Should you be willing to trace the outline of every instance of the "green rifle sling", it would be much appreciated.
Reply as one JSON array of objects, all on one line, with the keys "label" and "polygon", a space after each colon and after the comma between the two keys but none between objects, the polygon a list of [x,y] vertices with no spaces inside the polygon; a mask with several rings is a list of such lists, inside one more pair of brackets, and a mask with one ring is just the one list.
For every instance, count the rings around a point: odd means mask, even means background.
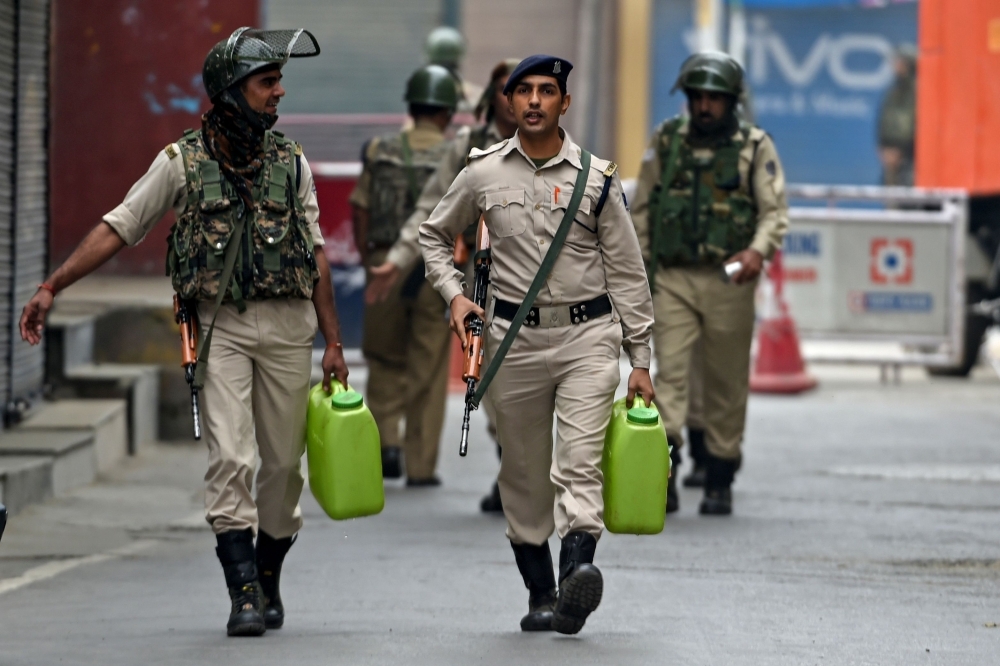
[{"label": "green rifle sling", "polygon": [[528,289],[524,299],[511,322],[508,330],[484,374],[472,399],[473,408],[478,407],[504,358],[512,345],[542,287],[548,278],[564,244],[577,213],[585,191],[591,163],[591,154],[584,149],[581,153],[581,168],[575,181],[573,194],[557,231],[536,275]]},{"label": "green rifle sling", "polygon": [[246,216],[250,214],[249,210],[245,215],[239,216],[229,240],[229,245],[226,250],[223,269],[215,302],[211,322],[206,333],[199,346],[193,387],[200,389],[204,387],[205,378],[212,338],[217,317],[227,292],[231,290],[233,298],[238,310],[242,314],[246,309],[242,294],[233,274],[242,239]]}]

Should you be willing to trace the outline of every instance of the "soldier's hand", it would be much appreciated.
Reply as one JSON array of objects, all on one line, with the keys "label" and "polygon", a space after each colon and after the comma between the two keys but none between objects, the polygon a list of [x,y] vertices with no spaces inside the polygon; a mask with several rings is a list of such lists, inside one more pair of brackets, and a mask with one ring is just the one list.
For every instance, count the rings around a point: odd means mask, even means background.
[{"label": "soldier's hand", "polygon": [[636,394],[641,395],[647,406],[651,405],[655,397],[655,393],[648,369],[640,368],[634,368],[630,374],[628,382],[626,405],[630,409],[633,405]]},{"label": "soldier's hand", "polygon": [[465,320],[471,313],[485,320],[485,311],[464,295],[460,294],[455,296],[450,305],[451,318],[450,323],[451,328],[462,342],[463,350],[467,347],[468,341],[466,337],[465,324]]},{"label": "soldier's hand", "polygon": [[328,393],[332,392],[331,385],[331,374],[345,387],[347,387],[348,377],[349,371],[345,359],[344,359],[342,346],[338,345],[328,345],[325,350],[321,365],[322,366],[323,376],[322,382],[324,391]]},{"label": "soldier's hand", "polygon": [[46,289],[39,289],[24,307],[22,313],[19,324],[21,337],[32,345],[36,345],[41,341],[46,315],[53,305],[54,295]]},{"label": "soldier's hand", "polygon": [[398,278],[400,270],[394,263],[386,262],[378,266],[371,267],[369,270],[369,282],[365,292],[365,302],[369,305],[384,301],[388,296],[396,282]]},{"label": "soldier's hand", "polygon": [[732,282],[738,285],[741,285],[752,281],[758,277],[763,267],[763,255],[758,251],[752,248],[748,248],[730,257],[725,263],[742,262],[742,269],[732,277]]}]

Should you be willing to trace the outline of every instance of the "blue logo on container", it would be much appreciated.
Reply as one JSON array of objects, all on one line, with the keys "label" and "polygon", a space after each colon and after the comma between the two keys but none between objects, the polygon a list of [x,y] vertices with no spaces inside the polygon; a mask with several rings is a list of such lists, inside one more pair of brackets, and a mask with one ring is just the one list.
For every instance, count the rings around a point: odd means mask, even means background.
[{"label": "blue logo on container", "polygon": [[784,239],[783,250],[788,255],[796,255],[819,256],[821,251],[820,238],[820,234],[817,232],[806,233],[802,232],[789,232]]}]

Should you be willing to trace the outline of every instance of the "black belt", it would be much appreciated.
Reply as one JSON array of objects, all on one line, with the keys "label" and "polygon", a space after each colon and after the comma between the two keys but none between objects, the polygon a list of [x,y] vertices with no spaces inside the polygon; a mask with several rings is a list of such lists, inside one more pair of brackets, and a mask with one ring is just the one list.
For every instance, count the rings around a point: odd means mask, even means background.
[{"label": "black belt", "polygon": [[[605,294],[591,300],[570,305],[554,306],[537,306],[530,309],[525,320],[527,326],[547,328],[579,324],[612,312],[612,306],[609,295]],[[520,304],[496,299],[493,312],[494,316],[510,321],[515,316]]]}]

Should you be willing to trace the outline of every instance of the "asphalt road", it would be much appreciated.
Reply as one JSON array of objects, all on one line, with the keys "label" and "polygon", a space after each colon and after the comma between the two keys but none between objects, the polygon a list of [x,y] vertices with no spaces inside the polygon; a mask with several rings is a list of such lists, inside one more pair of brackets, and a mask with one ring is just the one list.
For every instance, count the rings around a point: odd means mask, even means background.
[{"label": "asphalt road", "polygon": [[1000,437],[1000,383],[985,370],[973,381],[925,380],[920,372],[906,372],[902,386],[879,386],[875,369],[824,371],[820,389],[804,397],[752,397],[744,468],[735,487],[735,516],[703,519],[697,515],[698,493],[685,490],[681,508],[660,536],[603,536],[595,560],[606,576],[605,600],[579,636],[524,635],[517,628],[527,597],[503,534],[504,520],[478,513],[478,501],[498,466],[480,414],[468,459],[456,455],[461,401],[452,398],[440,464],[443,487],[411,490],[389,483],[386,510],[377,517],[339,523],[328,520],[308,494],[303,501],[307,523],[287,560],[282,583],[288,618],[284,628],[256,639],[230,639],[224,634],[228,602],[212,536],[198,517],[200,477],[206,454],[195,445],[159,447],[75,495],[32,508],[13,518],[0,549],[0,664],[466,664],[754,664],[1000,664]]}]

